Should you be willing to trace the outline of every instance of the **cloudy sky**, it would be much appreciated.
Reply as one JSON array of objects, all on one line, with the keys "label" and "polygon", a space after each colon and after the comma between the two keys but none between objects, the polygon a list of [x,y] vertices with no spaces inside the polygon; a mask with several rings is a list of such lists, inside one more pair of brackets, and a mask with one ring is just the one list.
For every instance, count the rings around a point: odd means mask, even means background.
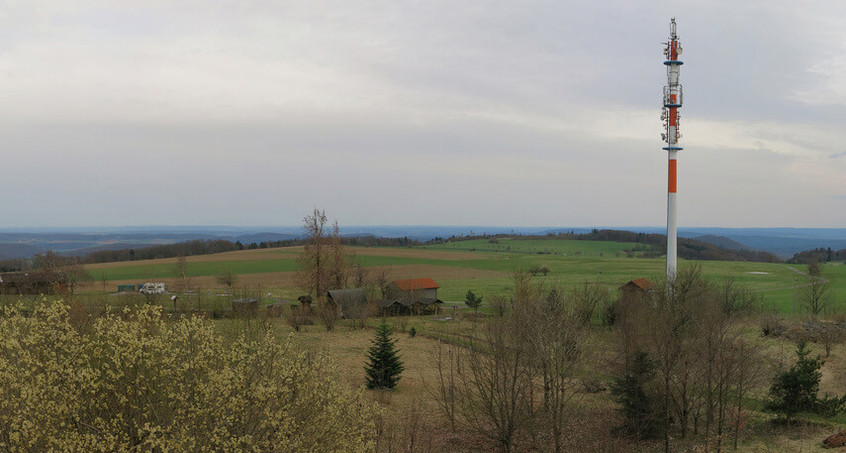
[{"label": "cloudy sky", "polygon": [[296,225],[315,206],[347,225],[425,224],[527,226],[621,226],[666,224],[666,152],[661,150],[661,92],[666,80],[661,43],[667,39],[669,17],[676,16],[684,52],[681,79],[684,86],[679,163],[680,226],[752,226],[843,227],[846,217],[846,3],[838,1],[796,2],[792,0],[635,2],[629,1],[302,1],[27,1],[0,2],[0,123],[3,206],[0,227],[156,225]]}]

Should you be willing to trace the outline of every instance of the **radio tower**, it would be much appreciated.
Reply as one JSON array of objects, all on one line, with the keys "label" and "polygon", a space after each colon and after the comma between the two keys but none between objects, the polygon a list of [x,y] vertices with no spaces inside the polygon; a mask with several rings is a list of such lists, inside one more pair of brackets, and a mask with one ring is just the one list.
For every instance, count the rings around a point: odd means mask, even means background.
[{"label": "radio tower", "polygon": [[680,137],[679,130],[679,114],[678,110],[682,105],[682,86],[679,82],[680,66],[684,63],[677,58],[683,52],[677,36],[675,18],[672,18],[670,24],[670,36],[664,51],[668,82],[663,91],[663,105],[662,120],[664,124],[665,133],[661,136],[667,145],[663,149],[668,151],[668,198],[667,221],[667,278],[670,282],[675,278],[677,270],[677,152],[683,149],[677,144]]}]

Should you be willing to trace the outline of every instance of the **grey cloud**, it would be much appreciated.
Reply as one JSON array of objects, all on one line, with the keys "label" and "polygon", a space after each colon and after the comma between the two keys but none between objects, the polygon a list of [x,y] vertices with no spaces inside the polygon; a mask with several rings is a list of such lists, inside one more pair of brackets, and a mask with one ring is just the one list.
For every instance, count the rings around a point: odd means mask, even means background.
[{"label": "grey cloud", "polygon": [[[660,47],[667,34],[667,5],[624,2],[340,2],[151,2],[130,6],[90,2],[20,3],[7,7],[0,21],[1,131],[8,150],[1,189],[12,194],[2,226],[180,223],[297,224],[306,210],[319,205],[347,224],[402,223],[566,225],[663,224],[666,158],[658,138],[661,87],[666,82]],[[844,106],[803,104],[791,96],[821,81],[807,69],[820,57],[820,44],[846,39],[841,29],[823,18],[846,13],[841,6],[794,6],[793,1],[674,2],[684,48],[682,132],[695,130],[697,122],[720,124],[767,122],[776,126],[748,129],[761,144],[759,151],[738,145],[689,147],[680,157],[682,225],[751,224],[765,226],[784,222],[786,208],[799,221],[814,219],[822,224],[844,224],[846,215],[807,201],[815,191],[813,171],[846,172],[833,161],[821,170],[813,160],[771,151],[783,142],[812,156],[842,157],[837,136]],[[654,122],[638,130],[614,131],[610,115],[641,117],[654,111]],[[743,193],[751,194],[744,206],[762,206],[757,210],[719,211]]]}]

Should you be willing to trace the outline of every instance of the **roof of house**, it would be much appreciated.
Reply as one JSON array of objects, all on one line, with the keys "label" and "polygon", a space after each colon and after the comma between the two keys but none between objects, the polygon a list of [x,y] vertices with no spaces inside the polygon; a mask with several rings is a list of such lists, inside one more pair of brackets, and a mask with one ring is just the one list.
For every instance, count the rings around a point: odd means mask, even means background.
[{"label": "roof of house", "polygon": [[430,278],[420,278],[418,279],[397,280],[392,282],[404,291],[420,290],[425,289],[436,289],[440,286]]},{"label": "roof of house", "polygon": [[633,285],[642,290],[646,291],[651,289],[655,286],[652,282],[645,278],[640,278],[629,281],[620,288],[630,287],[629,286]]},{"label": "roof of house", "polygon": [[346,309],[354,305],[363,304],[367,304],[367,298],[363,288],[352,288],[354,289],[336,290],[332,290],[328,291],[328,298],[336,304],[341,307],[342,310]]}]

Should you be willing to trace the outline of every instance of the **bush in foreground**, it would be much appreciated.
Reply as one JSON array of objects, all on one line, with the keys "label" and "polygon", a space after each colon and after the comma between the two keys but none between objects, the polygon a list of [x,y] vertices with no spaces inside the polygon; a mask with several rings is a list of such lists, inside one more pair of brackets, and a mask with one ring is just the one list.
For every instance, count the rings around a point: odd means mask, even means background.
[{"label": "bush in foreground", "polygon": [[195,317],[170,322],[163,319],[160,307],[147,306],[98,319],[87,334],[78,332],[69,320],[68,307],[62,303],[42,304],[26,315],[19,307],[7,307],[0,318],[0,451],[287,451],[308,452],[373,451],[375,408],[331,379],[333,372],[326,356],[311,356],[268,334],[228,340],[215,332],[212,322]]}]

